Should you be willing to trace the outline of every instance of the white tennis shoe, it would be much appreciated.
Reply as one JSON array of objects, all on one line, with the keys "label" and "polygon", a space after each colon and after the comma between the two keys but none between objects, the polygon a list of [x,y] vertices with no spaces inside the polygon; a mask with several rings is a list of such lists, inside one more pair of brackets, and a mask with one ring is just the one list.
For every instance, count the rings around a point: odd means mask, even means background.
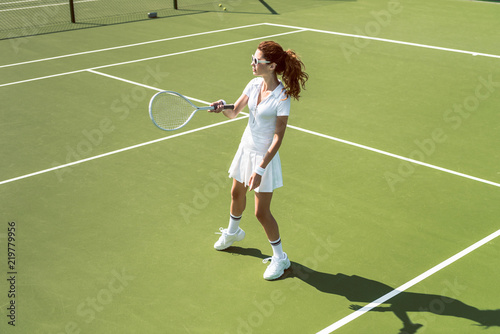
[{"label": "white tennis shoe", "polygon": [[240,228],[233,234],[228,234],[228,230],[221,227],[219,232],[215,233],[217,234],[221,234],[221,235],[218,240],[214,245],[215,250],[224,250],[230,247],[234,242],[241,241],[245,236],[245,232]]},{"label": "white tennis shoe", "polygon": [[280,259],[273,257],[267,258],[263,260],[263,263],[267,263],[270,259],[271,263],[267,268],[263,276],[265,280],[274,280],[279,278],[283,275],[285,270],[289,268],[291,264],[286,253],[284,253],[284,258]]}]

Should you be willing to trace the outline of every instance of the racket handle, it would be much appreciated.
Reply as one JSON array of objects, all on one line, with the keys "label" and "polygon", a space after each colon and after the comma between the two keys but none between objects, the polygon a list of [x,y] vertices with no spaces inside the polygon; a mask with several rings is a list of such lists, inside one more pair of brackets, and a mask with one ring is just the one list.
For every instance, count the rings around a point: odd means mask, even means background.
[{"label": "racket handle", "polygon": [[[213,110],[217,109],[213,106],[208,106],[210,107],[199,107],[198,110]],[[229,104],[231,105],[225,105],[224,104],[223,109],[228,110],[226,109],[234,110],[234,104]]]}]

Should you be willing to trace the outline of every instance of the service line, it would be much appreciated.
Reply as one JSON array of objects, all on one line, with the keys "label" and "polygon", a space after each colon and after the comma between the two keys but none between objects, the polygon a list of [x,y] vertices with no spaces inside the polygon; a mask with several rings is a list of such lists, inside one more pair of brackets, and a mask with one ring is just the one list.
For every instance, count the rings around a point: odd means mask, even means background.
[{"label": "service line", "polygon": [[99,66],[61,73],[29,79],[23,80],[2,84],[0,84],[0,88],[3,87],[19,84],[57,77],[78,73],[84,72],[89,70],[93,70],[112,67],[130,64],[140,62],[163,58],[173,56],[185,54],[217,48],[239,44],[250,42],[250,41],[263,40],[275,37],[297,33],[307,31],[305,30],[295,30],[292,31],[253,38],[226,43],[214,45],[206,47],[193,49],[167,54],[122,62]]},{"label": "service line", "polygon": [[97,53],[120,49],[150,44],[168,41],[186,38],[199,36],[211,34],[228,31],[247,28],[263,25],[262,23],[258,23],[260,24],[255,24],[235,27],[224,29],[215,30],[198,33],[191,34],[178,36],[155,40],[148,41],[137,43],[118,46],[75,53],[68,54],[57,56],[52,57],[44,58],[21,62],[8,64],[4,65],[0,65],[0,68],[3,68],[16,66],[34,63],[48,61],[88,54]]}]

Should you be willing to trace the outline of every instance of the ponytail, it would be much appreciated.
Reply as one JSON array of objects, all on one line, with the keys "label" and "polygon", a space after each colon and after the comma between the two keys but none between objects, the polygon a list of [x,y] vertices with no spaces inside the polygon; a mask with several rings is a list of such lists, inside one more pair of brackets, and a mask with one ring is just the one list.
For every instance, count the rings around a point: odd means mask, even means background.
[{"label": "ponytail", "polygon": [[278,74],[282,76],[282,82],[285,88],[285,92],[287,96],[290,96],[299,101],[301,89],[305,89],[305,84],[309,77],[305,71],[305,66],[294,51],[289,49],[286,52],[278,43],[271,41],[260,42],[258,49],[263,53],[265,59],[277,64],[275,71]]},{"label": "ponytail", "polygon": [[309,77],[307,73],[304,71],[305,67],[303,63],[298,57],[296,53],[292,50],[288,49],[285,53],[285,68],[282,74],[282,79],[288,96],[291,96],[299,101],[301,89],[305,89],[305,84]]}]

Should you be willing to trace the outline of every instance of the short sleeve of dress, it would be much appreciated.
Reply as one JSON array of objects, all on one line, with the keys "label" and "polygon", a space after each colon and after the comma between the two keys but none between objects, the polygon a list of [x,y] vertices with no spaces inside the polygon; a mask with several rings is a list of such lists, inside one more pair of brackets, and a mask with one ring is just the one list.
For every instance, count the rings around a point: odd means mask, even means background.
[{"label": "short sleeve of dress", "polygon": [[256,78],[254,78],[247,84],[243,92],[246,96],[250,96],[250,95],[252,92],[254,85],[255,87],[256,82]]},{"label": "short sleeve of dress", "polygon": [[291,101],[291,97],[284,94],[281,94],[281,99],[278,104],[277,112],[277,116],[289,116],[290,112]]}]

